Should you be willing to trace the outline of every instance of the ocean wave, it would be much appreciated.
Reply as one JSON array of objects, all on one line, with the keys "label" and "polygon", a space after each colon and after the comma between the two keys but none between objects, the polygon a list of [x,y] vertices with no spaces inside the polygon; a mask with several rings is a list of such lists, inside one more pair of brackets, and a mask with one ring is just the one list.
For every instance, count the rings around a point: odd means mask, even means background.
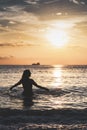
[{"label": "ocean wave", "polygon": [[53,110],[55,109],[47,110],[21,110],[14,109],[4,108],[0,108],[0,120],[1,118],[0,122],[1,124],[5,123],[3,124],[8,124],[9,122],[13,123],[11,122],[16,123],[20,123],[20,122],[22,123],[27,122],[34,123],[32,122],[41,123],[54,123],[55,121],[56,125],[58,123],[68,124],[72,123],[70,124],[75,123],[87,123],[87,109],[61,109]]},{"label": "ocean wave", "polygon": [[[65,108],[82,109],[87,108],[87,102],[86,89],[80,89],[80,91],[77,87],[73,87],[76,89],[70,88],[72,89],[60,89],[56,88],[52,89],[49,90],[51,91],[47,92],[43,90],[38,89],[34,89],[34,95],[32,99],[31,101],[31,99],[27,99],[27,100],[22,96],[22,92],[23,90],[19,88],[14,89],[13,91],[9,91],[9,89],[7,88],[1,87],[0,90],[0,96],[1,108],[8,108],[15,109],[19,109],[21,110],[25,108],[26,110],[26,107],[30,107],[31,109],[35,109],[39,110],[46,109],[44,110],[48,109],[48,110],[52,109]],[[83,90],[85,90],[84,92],[83,94]]]},{"label": "ocean wave", "polygon": [[[68,90],[63,90],[60,88],[56,88],[52,89],[52,88],[48,91],[50,92],[43,91],[45,90],[38,89],[34,89],[33,91],[35,96],[38,95],[51,95],[55,97],[56,95],[57,97],[60,96],[67,94],[72,92]],[[22,91],[22,87],[21,89],[19,88],[14,89],[11,91],[10,92],[9,88],[5,87],[7,88],[3,87],[0,87],[0,95],[5,97],[8,96],[16,98],[19,98],[23,96],[21,95],[23,90]]]}]

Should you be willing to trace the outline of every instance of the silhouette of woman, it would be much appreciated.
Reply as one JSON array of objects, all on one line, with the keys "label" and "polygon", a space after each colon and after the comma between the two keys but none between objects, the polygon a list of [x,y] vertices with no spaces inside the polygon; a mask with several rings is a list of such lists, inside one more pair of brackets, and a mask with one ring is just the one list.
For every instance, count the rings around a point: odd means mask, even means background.
[{"label": "silhouette of woman", "polygon": [[30,70],[24,70],[22,77],[18,82],[11,87],[10,86],[10,90],[11,90],[15,87],[21,84],[23,85],[23,90],[24,88],[23,95],[25,97],[32,97],[33,95],[33,90],[32,89],[33,85],[39,88],[43,89],[47,91],[48,91],[50,90],[37,84],[34,80],[30,78],[31,74]]}]

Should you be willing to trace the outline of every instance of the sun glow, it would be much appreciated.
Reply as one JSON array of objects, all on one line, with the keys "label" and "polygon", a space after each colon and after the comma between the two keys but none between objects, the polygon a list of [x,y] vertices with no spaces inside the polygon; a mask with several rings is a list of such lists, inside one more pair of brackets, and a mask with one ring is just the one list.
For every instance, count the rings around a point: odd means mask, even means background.
[{"label": "sun glow", "polygon": [[53,45],[58,47],[62,47],[67,43],[69,38],[68,39],[68,35],[67,32],[63,30],[51,29],[50,29],[47,34],[47,36],[46,36],[49,42],[53,44]]}]

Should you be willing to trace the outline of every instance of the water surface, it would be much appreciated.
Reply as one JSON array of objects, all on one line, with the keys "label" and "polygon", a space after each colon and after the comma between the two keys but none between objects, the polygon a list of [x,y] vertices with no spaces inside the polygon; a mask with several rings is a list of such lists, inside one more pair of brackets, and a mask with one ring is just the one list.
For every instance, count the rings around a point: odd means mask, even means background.
[{"label": "water surface", "polygon": [[[74,65],[64,66],[30,66],[26,65],[22,66],[22,65],[17,66],[15,65],[11,66],[1,65],[0,68],[0,107],[3,108],[19,109],[20,110],[25,109],[40,110],[63,109],[67,108],[76,109],[83,109],[87,108],[87,68],[86,64],[85,66],[77,65],[79,66]],[[26,108],[24,99],[21,94],[23,90],[21,85],[15,88],[14,89],[11,93],[9,90],[9,88],[21,78],[22,74],[22,72],[26,69],[30,69],[31,73],[32,73],[31,78],[33,78],[36,82],[42,86],[49,88],[50,90],[49,92],[33,87],[34,95],[34,97],[31,104],[32,104],[30,108],[30,106],[27,106]]]}]

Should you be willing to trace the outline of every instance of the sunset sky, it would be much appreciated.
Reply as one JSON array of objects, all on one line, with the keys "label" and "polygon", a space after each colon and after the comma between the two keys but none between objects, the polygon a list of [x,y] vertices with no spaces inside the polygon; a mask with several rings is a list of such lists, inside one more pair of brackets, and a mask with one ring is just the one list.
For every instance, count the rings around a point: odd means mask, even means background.
[{"label": "sunset sky", "polygon": [[87,64],[87,0],[0,0],[0,64],[30,64],[34,63],[39,62],[42,64],[74,64]]}]

